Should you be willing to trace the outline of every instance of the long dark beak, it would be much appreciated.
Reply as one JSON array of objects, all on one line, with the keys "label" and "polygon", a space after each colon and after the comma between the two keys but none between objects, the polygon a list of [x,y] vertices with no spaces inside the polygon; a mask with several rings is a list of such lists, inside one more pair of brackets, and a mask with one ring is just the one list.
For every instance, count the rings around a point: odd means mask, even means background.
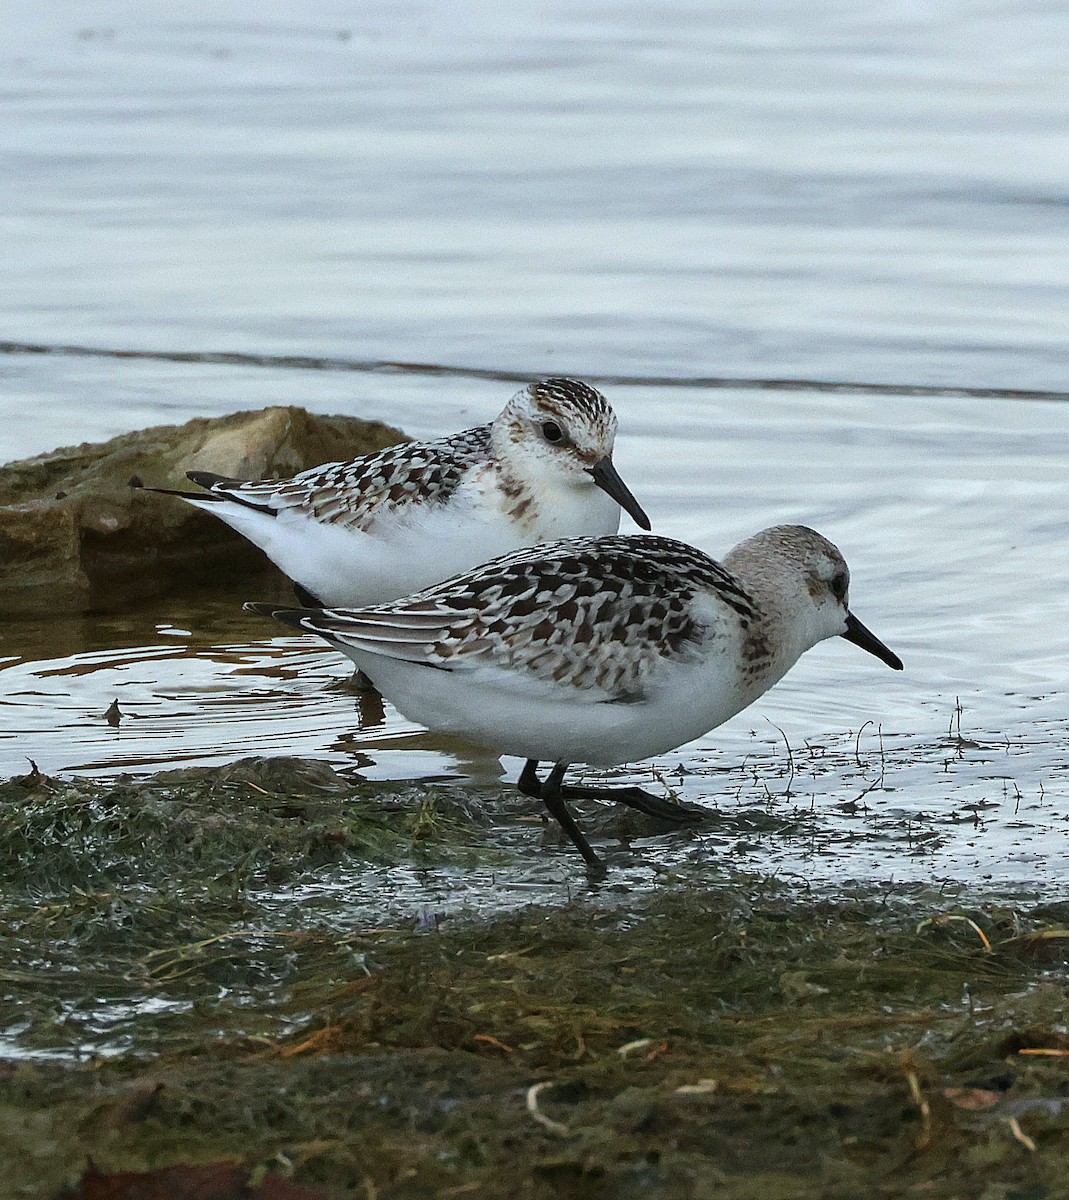
[{"label": "long dark beak", "polygon": [[651,522],[615,468],[610,457],[606,456],[588,471],[595,483],[624,509],[641,528],[647,531],[651,529]]},{"label": "long dark beak", "polygon": [[903,664],[901,659],[868,630],[852,613],[847,613],[846,630],[842,633],[842,637],[872,654],[895,670],[903,670]]}]

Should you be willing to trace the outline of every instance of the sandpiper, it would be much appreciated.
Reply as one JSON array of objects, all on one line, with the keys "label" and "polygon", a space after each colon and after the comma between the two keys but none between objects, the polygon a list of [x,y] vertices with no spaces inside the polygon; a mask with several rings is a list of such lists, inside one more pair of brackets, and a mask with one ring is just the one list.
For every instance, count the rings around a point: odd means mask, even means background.
[{"label": "sandpiper", "polygon": [[514,549],[564,537],[616,533],[622,507],[645,530],[650,522],[612,463],[617,417],[600,391],[572,378],[547,378],[520,389],[493,422],[434,440],[402,444],[352,461],[325,464],[279,481],[241,481],[202,471],[189,471],[188,478],[206,491],[173,493],[217,516],[253,542],[293,581],[302,605],[358,607],[390,601]]},{"label": "sandpiper", "polygon": [[[564,785],[570,763],[610,766],[665,752],[704,734],[749,705],[782,677],[804,652],[826,638],[842,635],[898,671],[903,663],[852,614],[848,606],[849,570],[834,544],[804,525],[770,527],[732,548],[721,564],[690,545],[659,536],[574,538],[516,551],[401,600],[357,610],[298,609],[253,603],[246,608],[320,635],[349,656],[401,713],[431,729],[457,734],[500,753],[527,759],[517,785],[525,794],[541,799],[592,868],[603,866],[565,805],[567,799],[596,796],[617,800],[660,818],[684,823],[702,814],[634,787],[605,789]],[[540,760],[554,764],[543,780],[537,774]]]}]

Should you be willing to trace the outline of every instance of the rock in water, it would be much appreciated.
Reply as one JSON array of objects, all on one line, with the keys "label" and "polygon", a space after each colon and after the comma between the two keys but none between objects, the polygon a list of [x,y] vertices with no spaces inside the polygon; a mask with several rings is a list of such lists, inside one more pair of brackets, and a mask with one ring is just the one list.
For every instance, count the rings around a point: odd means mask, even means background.
[{"label": "rock in water", "polygon": [[286,477],[319,463],[354,458],[406,439],[400,430],[381,423],[343,416],[319,416],[297,407],[276,407],[134,432],[100,443],[65,448],[0,467],[0,614],[113,608],[164,593],[195,576],[222,582],[244,575],[265,575],[275,570],[258,550],[219,521],[174,498],[138,490],[137,483],[190,490],[185,471],[204,470],[241,478]]}]

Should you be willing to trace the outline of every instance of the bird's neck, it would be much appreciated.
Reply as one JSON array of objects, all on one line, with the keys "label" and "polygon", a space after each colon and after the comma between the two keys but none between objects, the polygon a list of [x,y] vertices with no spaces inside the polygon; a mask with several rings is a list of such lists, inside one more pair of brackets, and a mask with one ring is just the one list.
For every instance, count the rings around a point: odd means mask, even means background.
[{"label": "bird's neck", "polygon": [[753,673],[766,687],[782,678],[806,651],[823,639],[824,633],[817,629],[814,610],[807,597],[800,593],[800,583],[792,573],[783,573],[782,566],[744,541],[725,556],[723,564],[738,580],[752,600],[756,613],[744,633],[744,658],[748,654],[753,666]]}]

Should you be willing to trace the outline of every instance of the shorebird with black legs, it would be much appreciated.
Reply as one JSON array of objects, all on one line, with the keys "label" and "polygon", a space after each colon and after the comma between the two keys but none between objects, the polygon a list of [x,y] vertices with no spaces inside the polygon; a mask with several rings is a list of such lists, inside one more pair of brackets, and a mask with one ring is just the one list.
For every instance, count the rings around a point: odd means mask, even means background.
[{"label": "shorebird with black legs", "polygon": [[[899,671],[903,662],[860,622],[849,608],[849,570],[834,544],[808,527],[786,525],[769,528],[735,546],[720,563],[688,544],[657,536],[574,538],[520,550],[400,600],[357,610],[315,610],[252,604],[245,607],[326,639],[351,658],[401,713],[431,729],[460,735],[499,753],[527,759],[518,787],[543,802],[594,871],[603,866],[566,805],[571,798],[596,797],[619,801],[656,817],[685,824],[703,814],[633,787],[612,789],[564,784],[571,763],[610,766],[660,754],[699,737],[745,708],[783,677],[802,654],[825,639],[842,636]],[[537,775],[540,761],[552,764],[545,779]]]},{"label": "shorebird with black legs", "polygon": [[171,492],[193,505],[220,518],[259,547],[293,581],[302,604],[353,608],[393,600],[516,548],[565,537],[616,533],[624,510],[645,530],[651,522],[612,464],[618,418],[600,391],[572,378],[547,378],[520,389],[494,421],[435,440],[410,442],[347,462],[328,463],[279,481],[240,481],[201,471],[188,472],[202,492]]}]

